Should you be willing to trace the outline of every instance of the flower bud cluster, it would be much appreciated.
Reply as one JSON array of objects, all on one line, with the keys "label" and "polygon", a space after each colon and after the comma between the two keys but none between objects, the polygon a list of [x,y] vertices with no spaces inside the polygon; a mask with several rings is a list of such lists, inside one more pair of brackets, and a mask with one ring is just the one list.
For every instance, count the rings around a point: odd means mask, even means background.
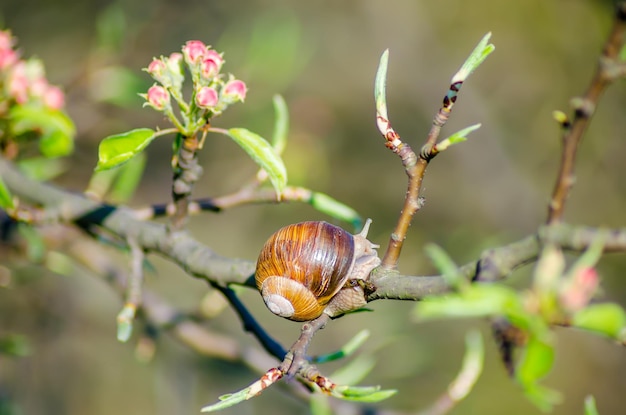
[{"label": "flower bud cluster", "polygon": [[[224,62],[223,55],[197,39],[185,43],[182,48],[182,53],[173,53],[168,57],[154,58],[145,70],[149,73],[156,82],[145,94],[141,94],[146,100],[145,104],[163,113],[186,134],[191,134],[201,128],[213,117],[222,113],[228,106],[245,100],[247,88],[244,82],[229,74],[227,78],[221,73]],[[191,98],[185,99],[183,95],[183,86],[186,72],[190,75],[192,86]],[[176,108],[180,110],[181,122],[174,112],[172,102],[176,103]]]},{"label": "flower bud cluster", "polygon": [[21,59],[19,51],[14,48],[15,39],[9,30],[0,31],[0,116],[13,105],[36,104],[55,110],[61,110],[64,105],[64,95],[60,88],[50,84],[46,78],[43,64],[39,60],[32,58],[27,60]]}]

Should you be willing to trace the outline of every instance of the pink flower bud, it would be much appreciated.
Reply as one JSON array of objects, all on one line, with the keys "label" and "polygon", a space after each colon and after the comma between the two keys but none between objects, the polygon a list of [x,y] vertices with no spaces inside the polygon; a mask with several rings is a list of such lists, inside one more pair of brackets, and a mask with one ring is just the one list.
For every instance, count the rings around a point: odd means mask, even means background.
[{"label": "pink flower bud", "polygon": [[19,59],[19,54],[15,50],[9,49],[4,49],[0,47],[0,70],[7,68],[15,64]]},{"label": "pink flower bud", "polygon": [[29,97],[29,80],[26,71],[26,66],[23,61],[19,61],[12,69],[9,74],[7,82],[8,88],[8,94],[19,104],[23,104],[27,102]]},{"label": "pink flower bud", "polygon": [[35,79],[30,82],[30,92],[31,96],[36,97],[42,97],[48,89],[49,85],[47,79],[44,77],[40,77]]},{"label": "pink flower bud", "polygon": [[6,30],[4,31],[0,31],[0,51],[8,50],[12,49],[15,43],[15,40],[12,35],[10,31]]},{"label": "pink flower bud", "polygon": [[182,50],[184,57],[186,62],[191,65],[199,62],[204,55],[207,51],[207,47],[203,42],[196,40],[187,41]]},{"label": "pink flower bud", "polygon": [[166,66],[164,62],[160,59],[154,59],[152,60],[147,69],[147,71],[154,79],[162,77],[165,70],[166,70]]},{"label": "pink flower bud", "polygon": [[208,50],[206,54],[205,54],[201,63],[201,73],[204,79],[211,79],[218,75],[221,69],[223,63],[223,59],[220,54],[213,50]]},{"label": "pink flower bud", "polygon": [[596,291],[599,284],[599,276],[594,268],[583,268],[574,275],[571,278],[561,291],[560,296],[561,303],[565,309],[574,312],[584,308],[592,298]]},{"label": "pink flower bud", "polygon": [[206,108],[208,109],[212,108],[216,106],[218,102],[218,96],[217,92],[214,88],[206,87],[202,87],[197,91],[195,100],[197,105],[202,108]]},{"label": "pink flower bud", "polygon": [[236,79],[232,79],[227,82],[222,91],[225,102],[230,103],[239,101],[244,102],[247,91],[247,88],[244,82]]},{"label": "pink flower bud", "polygon": [[155,85],[150,87],[147,93],[146,97],[148,104],[157,110],[162,110],[166,108],[169,104],[170,97],[168,92],[163,86]]},{"label": "pink flower bud", "polygon": [[64,107],[65,101],[64,94],[61,89],[55,86],[49,86],[43,95],[43,99],[44,105],[51,109],[59,110]]}]

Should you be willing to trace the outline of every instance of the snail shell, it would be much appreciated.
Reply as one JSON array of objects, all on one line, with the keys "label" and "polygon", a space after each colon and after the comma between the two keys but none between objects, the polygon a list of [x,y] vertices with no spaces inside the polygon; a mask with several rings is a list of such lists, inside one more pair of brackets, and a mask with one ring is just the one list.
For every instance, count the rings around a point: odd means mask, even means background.
[{"label": "snail shell", "polygon": [[370,221],[368,221],[362,232],[356,235],[351,234],[341,228],[325,222],[304,222],[286,226],[272,235],[265,244],[258,259],[255,275],[256,284],[267,306],[274,314],[296,321],[312,320],[325,312],[333,317],[354,309],[362,307],[366,303],[362,288],[356,284],[349,284],[349,280],[366,279],[373,268],[381,264],[374,249],[378,247],[366,239]]}]

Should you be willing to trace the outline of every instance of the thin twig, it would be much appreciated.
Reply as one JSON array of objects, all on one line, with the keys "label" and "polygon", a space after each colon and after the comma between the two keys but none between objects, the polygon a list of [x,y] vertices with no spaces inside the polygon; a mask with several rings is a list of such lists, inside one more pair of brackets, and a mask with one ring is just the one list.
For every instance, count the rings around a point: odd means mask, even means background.
[{"label": "thin twig", "polygon": [[563,147],[558,175],[549,205],[547,223],[552,224],[562,221],[566,200],[575,181],[575,160],[578,147],[583,135],[598,104],[600,96],[607,86],[619,76],[621,72],[611,70],[617,63],[618,55],[624,46],[624,34],[626,30],[626,3],[621,3],[617,6],[614,24],[603,49],[597,69],[585,94],[582,98],[573,100],[574,116],[571,122],[564,126],[562,139]]},{"label": "thin twig", "polygon": [[181,143],[178,153],[175,158],[174,174],[173,178],[172,193],[173,202],[175,207],[175,212],[172,216],[171,221],[171,229],[174,231],[180,230],[184,228],[188,214],[188,208],[192,191],[195,184],[199,179],[203,171],[202,167],[198,164],[197,151],[199,149],[200,143],[196,135],[188,137],[184,137],[180,139]]}]

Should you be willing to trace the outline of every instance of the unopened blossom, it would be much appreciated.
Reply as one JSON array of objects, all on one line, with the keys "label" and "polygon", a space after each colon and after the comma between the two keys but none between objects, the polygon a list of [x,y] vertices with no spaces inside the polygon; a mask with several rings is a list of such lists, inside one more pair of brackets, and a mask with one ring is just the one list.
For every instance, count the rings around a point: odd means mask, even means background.
[{"label": "unopened blossom", "polygon": [[43,102],[45,106],[51,109],[59,110],[63,107],[65,103],[65,99],[64,94],[61,89],[53,85],[49,85],[47,89],[44,93],[42,97]]},{"label": "unopened blossom", "polygon": [[185,60],[189,65],[192,65],[198,63],[207,51],[207,47],[203,42],[196,40],[192,40],[186,42],[182,49]]},{"label": "unopened blossom", "polygon": [[563,307],[567,310],[574,312],[584,308],[589,302],[591,300],[597,289],[599,284],[599,277],[596,270],[590,267],[586,267],[576,272],[566,284],[560,294],[560,300]]},{"label": "unopened blossom", "polygon": [[9,96],[15,100],[19,104],[23,104],[27,102],[29,97],[29,79],[26,72],[26,66],[23,61],[19,61],[11,70],[8,77],[7,86]]},{"label": "unopened blossom", "polygon": [[147,93],[146,98],[149,105],[158,110],[162,110],[166,108],[169,104],[170,96],[167,90],[163,86],[155,85],[150,87]]},{"label": "unopened blossom", "polygon": [[222,57],[216,50],[210,49],[205,53],[201,62],[201,69],[202,77],[209,80],[213,78],[218,75],[224,62]]},{"label": "unopened blossom", "polygon": [[12,49],[4,49],[0,48],[0,70],[7,68],[15,64],[19,59],[19,53]]},{"label": "unopened blossom", "polygon": [[227,82],[222,91],[223,101],[227,103],[233,103],[239,101],[244,102],[247,91],[246,85],[242,80],[232,79]]},{"label": "unopened blossom", "polygon": [[162,77],[166,69],[167,68],[165,63],[160,59],[154,58],[148,66],[147,71],[154,79]]},{"label": "unopened blossom", "polygon": [[15,41],[10,31],[6,30],[4,31],[0,31],[0,50],[8,49],[12,49],[15,42]]},{"label": "unopened blossom", "polygon": [[218,102],[218,95],[217,91],[213,88],[207,87],[201,87],[197,92],[195,97],[196,103],[199,107],[208,109],[212,108],[216,106]]}]

